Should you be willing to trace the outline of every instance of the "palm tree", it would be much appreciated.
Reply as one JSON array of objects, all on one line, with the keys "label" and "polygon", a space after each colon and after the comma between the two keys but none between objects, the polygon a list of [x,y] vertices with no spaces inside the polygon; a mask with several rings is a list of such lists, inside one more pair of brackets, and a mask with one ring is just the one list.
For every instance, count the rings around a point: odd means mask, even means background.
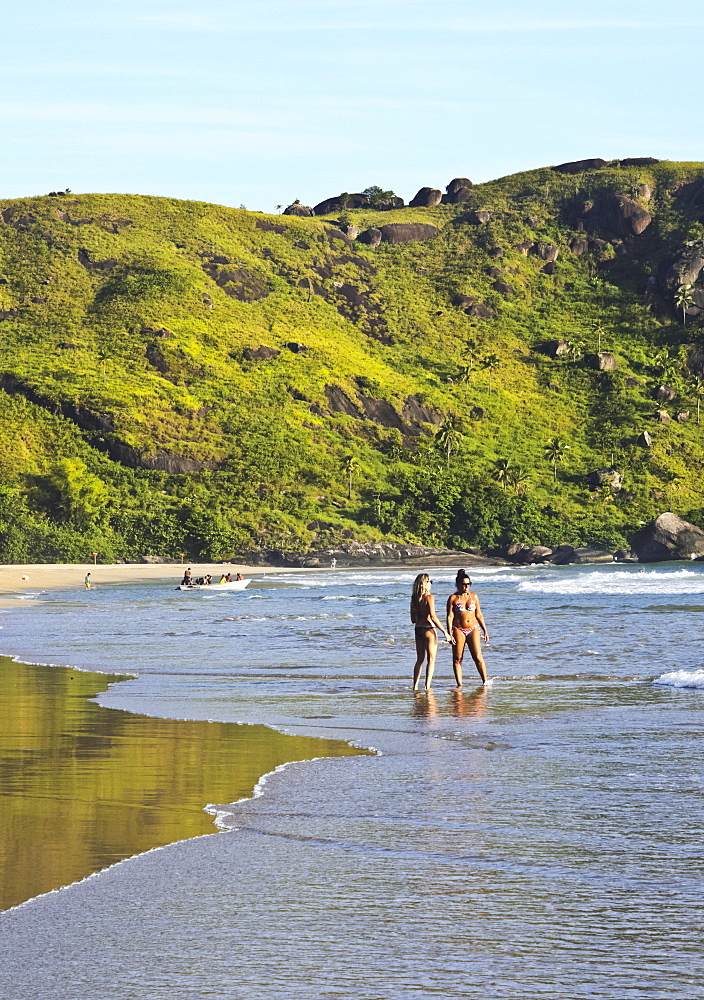
[{"label": "palm tree", "polygon": [[674,297],[674,303],[677,308],[681,308],[682,311],[683,325],[686,325],[686,311],[693,304],[692,283],[684,283],[678,287]]},{"label": "palm tree", "polygon": [[570,341],[569,344],[567,353],[573,363],[576,363],[581,360],[584,354],[584,343],[580,341]]},{"label": "palm tree", "polygon": [[481,361],[481,367],[489,372],[489,391],[491,394],[492,388],[492,372],[500,364],[500,358],[494,353],[488,354]]},{"label": "palm tree", "polygon": [[601,341],[602,335],[605,331],[601,325],[596,325],[593,331],[597,338],[597,353],[601,353]]},{"label": "palm tree", "polygon": [[473,363],[470,359],[463,369],[460,376],[459,381],[464,387],[465,399],[468,391],[468,386],[473,373]]},{"label": "palm tree", "polygon": [[345,461],[345,470],[348,480],[348,500],[351,500],[352,496],[352,491],[353,477],[359,470],[359,460],[353,455],[349,455]]},{"label": "palm tree", "polygon": [[463,437],[460,421],[458,417],[450,414],[436,432],[436,440],[438,444],[446,453],[446,464],[449,468],[450,457],[453,450],[461,444]]},{"label": "palm tree", "polygon": [[491,478],[502,486],[502,489],[506,490],[506,484],[510,481],[510,477],[513,470],[510,459],[501,458],[494,461],[491,473]]},{"label": "palm tree", "polygon": [[517,466],[509,469],[507,480],[508,484],[514,491],[518,495],[524,495],[530,477],[529,472],[525,467]]},{"label": "palm tree", "polygon": [[570,450],[569,446],[566,443],[560,436],[554,436],[545,447],[545,455],[548,460],[552,462],[554,471],[554,480],[557,481],[557,464],[564,456],[566,452]]},{"label": "palm tree", "polygon": [[700,406],[701,400],[704,395],[704,379],[700,376],[695,376],[693,383],[693,390],[697,403],[697,425],[700,425]]}]

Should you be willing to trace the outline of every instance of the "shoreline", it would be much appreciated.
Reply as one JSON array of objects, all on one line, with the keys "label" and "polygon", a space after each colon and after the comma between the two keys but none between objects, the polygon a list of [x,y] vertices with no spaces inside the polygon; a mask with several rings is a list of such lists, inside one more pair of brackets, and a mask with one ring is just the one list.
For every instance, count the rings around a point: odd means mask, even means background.
[{"label": "shoreline", "polygon": [[181,582],[185,568],[190,566],[194,577],[210,574],[218,579],[223,572],[240,573],[250,577],[252,573],[263,574],[282,571],[280,567],[268,566],[256,566],[234,563],[134,564],[70,564],[48,563],[44,564],[0,564],[0,594],[4,595],[65,587],[84,589],[84,578],[87,573],[91,573],[91,583],[95,587],[106,584],[137,583],[164,580],[176,584]]}]

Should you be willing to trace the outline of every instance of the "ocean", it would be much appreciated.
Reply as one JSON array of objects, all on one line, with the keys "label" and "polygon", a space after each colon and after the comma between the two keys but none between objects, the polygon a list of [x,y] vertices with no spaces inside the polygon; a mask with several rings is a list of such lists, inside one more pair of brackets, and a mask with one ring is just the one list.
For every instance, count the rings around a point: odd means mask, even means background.
[{"label": "ocean", "polygon": [[[466,654],[464,691],[453,691],[450,649],[441,643],[432,694],[411,692],[414,647],[407,606],[415,571],[400,569],[257,573],[244,593],[180,593],[168,584],[98,586],[94,591],[58,590],[39,595],[38,604],[1,615],[0,653],[37,663],[136,676],[96,696],[101,707],[165,719],[264,724],[286,734],[346,741],[376,753],[287,763],[260,779],[253,797],[237,802],[203,802],[221,834],[196,837],[143,853],[0,914],[0,996],[5,1000],[194,1000],[198,998],[490,998],[687,998],[704,997],[701,948],[704,678],[704,565],[676,563],[653,566],[507,567],[470,570],[492,639],[485,652],[491,683],[483,690]],[[429,568],[440,608],[451,591],[455,571]]]}]

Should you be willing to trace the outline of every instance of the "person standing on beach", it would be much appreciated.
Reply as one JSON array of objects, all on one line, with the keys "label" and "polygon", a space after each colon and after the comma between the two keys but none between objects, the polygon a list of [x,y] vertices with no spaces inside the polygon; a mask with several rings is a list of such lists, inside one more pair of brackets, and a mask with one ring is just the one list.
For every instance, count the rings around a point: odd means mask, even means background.
[{"label": "person standing on beach", "polygon": [[470,591],[471,580],[463,568],[456,575],[456,590],[447,600],[447,628],[451,630],[454,643],[453,658],[453,666],[457,687],[462,688],[462,662],[465,646],[468,647],[484,686],[487,682],[487,672],[481,649],[479,629],[481,629],[485,643],[489,643],[489,636],[484,621],[477,595]]},{"label": "person standing on beach", "polygon": [[418,691],[422,663],[426,661],[425,691],[429,691],[433,675],[437,650],[437,637],[435,628],[441,629],[447,642],[452,642],[451,636],[443,627],[435,615],[434,598],[430,591],[432,581],[428,574],[418,574],[414,582],[410,606],[410,616],[413,623],[417,656],[413,676],[413,690]]},{"label": "person standing on beach", "polygon": [[89,571],[84,578],[85,589],[87,590],[91,589],[91,574]]}]

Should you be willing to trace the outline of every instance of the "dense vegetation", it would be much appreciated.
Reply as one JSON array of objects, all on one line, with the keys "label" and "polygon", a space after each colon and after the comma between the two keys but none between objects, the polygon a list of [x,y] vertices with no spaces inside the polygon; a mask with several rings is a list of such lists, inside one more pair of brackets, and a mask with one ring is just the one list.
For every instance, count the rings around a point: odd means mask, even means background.
[{"label": "dense vegetation", "polygon": [[[393,537],[436,544],[493,546],[507,541],[624,544],[639,524],[667,508],[704,525],[699,481],[704,458],[698,414],[701,370],[697,279],[669,287],[662,277],[669,261],[704,237],[704,164],[662,163],[635,166],[615,164],[570,175],[543,168],[473,187],[469,201],[430,208],[345,209],[343,222],[364,228],[398,222],[431,223],[441,230],[434,239],[370,248],[334,230],[341,216],[298,218],[146,196],[58,194],[1,203],[0,210],[0,556],[3,561],[83,560],[94,550],[106,561],[149,554],[220,559],[256,548],[302,549],[345,538]],[[653,219],[639,236],[580,222],[592,203],[616,194],[650,212]],[[559,246],[559,257],[551,268],[539,254],[516,248],[520,243]],[[614,468],[622,480],[589,486],[590,471]],[[598,351],[614,353],[617,370],[599,371],[592,356]],[[561,357],[551,357],[544,344],[562,338],[569,343]],[[489,222],[477,223],[473,211],[490,210]],[[652,436],[650,448],[637,441],[644,430]],[[663,383],[672,399],[655,399]]]}]

